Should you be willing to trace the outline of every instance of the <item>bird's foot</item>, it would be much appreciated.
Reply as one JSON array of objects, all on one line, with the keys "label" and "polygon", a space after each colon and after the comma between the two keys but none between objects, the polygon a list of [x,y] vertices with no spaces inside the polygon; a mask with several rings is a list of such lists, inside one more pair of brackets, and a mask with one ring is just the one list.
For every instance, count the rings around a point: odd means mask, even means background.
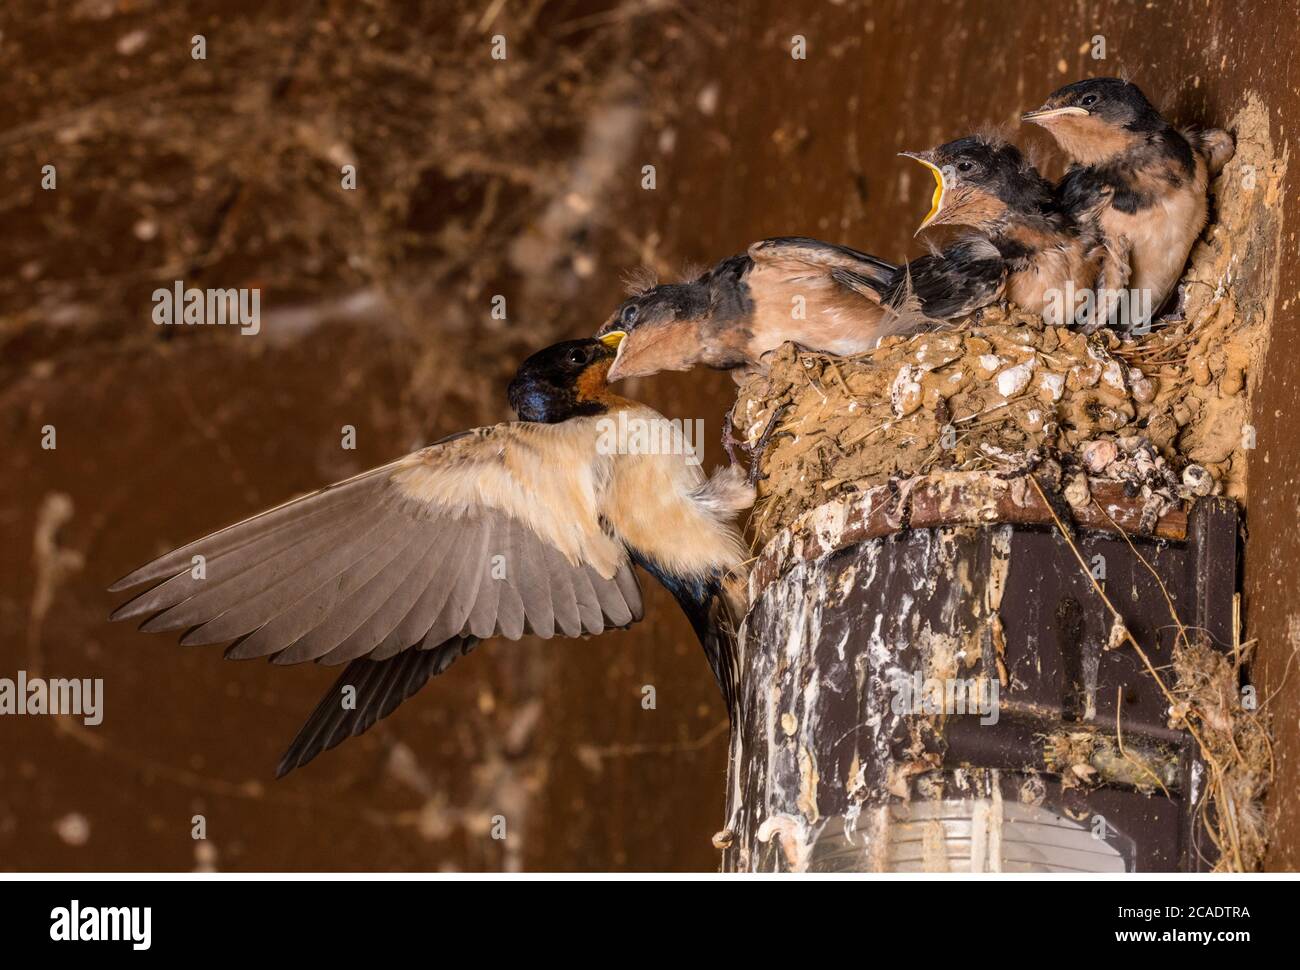
[{"label": "bird's foot", "polygon": [[[756,485],[757,481],[768,476],[759,474],[762,456],[770,443],[777,435],[776,430],[781,418],[793,404],[787,402],[774,410],[764,430],[750,452],[750,461],[748,481],[751,486]],[[793,436],[788,432],[781,432],[782,435]]]},{"label": "bird's foot", "polygon": [[721,442],[731,464],[738,464],[735,450],[737,445],[745,447],[745,442],[735,436],[732,412],[729,410],[724,417]]}]

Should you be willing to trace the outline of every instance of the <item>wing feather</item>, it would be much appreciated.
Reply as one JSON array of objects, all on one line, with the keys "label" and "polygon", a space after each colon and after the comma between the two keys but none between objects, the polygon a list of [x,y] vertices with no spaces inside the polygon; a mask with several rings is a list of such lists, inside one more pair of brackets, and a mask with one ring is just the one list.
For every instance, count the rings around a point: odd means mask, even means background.
[{"label": "wing feather", "polygon": [[786,272],[805,273],[813,269],[823,272],[838,270],[842,274],[848,274],[863,284],[870,282],[883,285],[898,271],[897,265],[852,248],[807,237],[775,237],[756,242],[749,247],[748,255],[757,262],[769,264]]},{"label": "wing feather", "polygon": [[[595,512],[596,448],[566,427],[510,424],[470,432],[223,529],[154,560],[114,584],[114,590],[151,581],[155,585],[114,612],[113,619],[148,615],[142,630],[185,630],[184,643],[232,642],[225,655],[238,659],[271,655],[277,663],[383,661],[414,648],[438,649],[449,641],[525,634],[579,636],[634,622],[641,614],[640,592],[623,546],[603,533]],[[194,578],[189,567],[195,555],[206,557],[206,578]]]},{"label": "wing feather", "polygon": [[[401,584],[414,564],[427,552],[430,533],[437,531],[427,523],[421,523],[393,542],[384,560],[369,578],[360,583],[319,623],[292,644],[275,655],[274,663],[287,664],[325,658],[373,614]],[[340,657],[335,662],[354,658]]]},{"label": "wing feather", "polygon": [[212,643],[246,632],[265,622],[352,564],[362,561],[399,533],[400,523],[385,521],[374,512],[365,512],[341,534],[325,533],[314,537],[302,545],[277,552],[238,575],[198,586],[196,591],[142,624],[141,629],[149,633],[202,625],[210,639],[187,639],[188,643]]},{"label": "wing feather", "polygon": [[271,509],[192,542],[156,559],[123,577],[109,587],[110,593],[169,577],[189,568],[194,555],[201,554],[210,559],[237,549],[251,542],[353,501],[363,502],[376,491],[400,462],[395,462],[366,472]]},{"label": "wing feather", "polygon": [[320,662],[329,665],[357,659],[373,652],[390,632],[397,630],[413,608],[433,571],[436,558],[446,553],[437,546],[435,538],[426,545],[420,544],[420,559],[410,566],[409,570],[383,602],[329,653],[320,658]]},{"label": "wing feather", "polygon": [[[326,583],[313,593],[240,640],[227,651],[226,656],[231,659],[246,659],[275,654],[285,649],[319,625],[348,593],[347,589],[340,583]],[[412,599],[424,589],[421,581],[425,576],[414,570],[403,586],[411,588]],[[430,548],[425,552],[426,558],[444,554],[437,547],[437,535],[430,540]],[[389,631],[385,628],[379,639]]]},{"label": "wing feather", "polygon": [[[361,735],[378,721],[392,713],[403,701],[419,691],[430,678],[443,672],[456,659],[474,649],[478,640],[452,640],[429,649],[411,650],[385,661],[355,660],[344,671],[318,704],[283,756],[277,769],[277,777],[281,777],[350,737]],[[350,686],[355,690],[355,707],[343,706],[343,689]]]}]

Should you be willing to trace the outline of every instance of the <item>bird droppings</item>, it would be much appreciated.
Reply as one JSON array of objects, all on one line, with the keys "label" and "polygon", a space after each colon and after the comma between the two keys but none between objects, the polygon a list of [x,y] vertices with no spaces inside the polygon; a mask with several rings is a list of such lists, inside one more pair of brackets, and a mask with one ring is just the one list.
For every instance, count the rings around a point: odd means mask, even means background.
[{"label": "bird droppings", "polygon": [[[900,824],[894,808],[951,799],[963,778],[998,821],[972,819],[984,839],[999,839],[1004,796],[996,778],[973,766],[943,782],[933,738],[944,719],[913,714],[901,719],[882,704],[901,644],[918,655],[926,678],[994,678],[1006,690],[1024,671],[1006,669],[1006,635],[999,617],[1012,525],[996,525],[1003,553],[981,560],[962,548],[991,523],[1075,521],[1087,529],[1112,527],[1158,539],[1183,537],[1193,501],[1219,494],[1247,506],[1246,457],[1255,444],[1250,407],[1271,323],[1280,248],[1280,192],[1286,169],[1269,142],[1267,109],[1253,97],[1232,123],[1238,152],[1214,183],[1214,223],[1195,247],[1174,309],[1155,321],[1149,333],[1056,328],[1014,307],[990,307],[962,325],[906,336],[887,336],[872,353],[841,359],[785,345],[741,381],[732,421],[753,444],[780,410],[779,422],[759,458],[759,498],[750,523],[758,556],[748,585],[752,612],[743,634],[747,669],[768,698],[751,712],[744,736],[760,764],[745,764],[743,749],[733,755],[730,868],[832,868],[856,852],[850,867],[889,868]],[[1240,703],[1240,683],[1253,643],[1235,634],[1231,652],[1209,647],[1170,603],[1178,629],[1171,668],[1132,675],[1155,678],[1168,706],[1168,727],[1192,734],[1205,762],[1188,793],[1201,807],[1201,822],[1219,853],[1216,868],[1241,871],[1258,867],[1267,840],[1260,801],[1273,774],[1267,716]],[[1008,803],[1045,811],[1050,782],[1062,796],[1113,785],[1161,799],[1180,779],[1177,748],[1100,722],[1099,654],[1080,657],[1080,714],[1087,724],[1039,737],[1048,783],[1031,771],[1008,792]],[[889,566],[882,535],[908,536],[926,573],[892,579],[895,616],[866,615],[846,640],[830,612]],[[857,696],[854,750],[818,736],[835,722],[808,694]],[[945,851],[933,818],[916,816],[921,867],[947,868]],[[948,575],[953,599],[945,624],[931,625],[916,605],[932,599]],[[1099,652],[1140,652],[1132,631],[1117,613]],[[846,579],[830,552],[860,543],[854,576]],[[1081,825],[1087,803],[1066,798],[1062,811]],[[1035,504],[1040,488],[1057,494],[1048,519]],[[779,839],[779,855],[754,844]],[[920,526],[911,519],[924,507],[930,520]]]},{"label": "bird droppings", "polygon": [[808,827],[803,818],[788,814],[775,814],[764,820],[757,830],[755,837],[759,843],[768,843],[775,837],[791,872],[802,872],[806,870],[812,846]]},{"label": "bird droppings", "polygon": [[1121,746],[1115,736],[1087,730],[1058,731],[1043,740],[1047,767],[1061,776],[1063,786],[1067,788],[1088,788],[1105,783],[1127,785],[1145,793],[1168,790],[1176,785],[1179,768],[1178,762],[1179,752],[1174,746],[1157,744],[1139,748],[1129,739]]},{"label": "bird droppings", "polygon": [[[763,456],[755,525],[759,544],[826,499],[889,481],[945,471],[1008,471],[1029,452],[1057,453],[1092,473],[1174,500],[1221,490],[1242,501],[1245,497],[1243,442],[1248,443],[1244,386],[1225,370],[1204,386],[1190,377],[1189,354],[1219,347],[1232,337],[1222,329],[1236,315],[1214,308],[1209,322],[1221,339],[1197,340],[1187,349],[1193,326],[1185,321],[1169,323],[1145,338],[1123,339],[1111,330],[1094,336],[1046,326],[1035,316],[991,310],[972,328],[887,338],[876,352],[850,360],[800,352],[788,344],[775,354],[768,375],[751,378],[741,387],[737,426],[764,428],[773,409],[791,404]],[[992,370],[984,352],[991,345],[1008,365]]]}]

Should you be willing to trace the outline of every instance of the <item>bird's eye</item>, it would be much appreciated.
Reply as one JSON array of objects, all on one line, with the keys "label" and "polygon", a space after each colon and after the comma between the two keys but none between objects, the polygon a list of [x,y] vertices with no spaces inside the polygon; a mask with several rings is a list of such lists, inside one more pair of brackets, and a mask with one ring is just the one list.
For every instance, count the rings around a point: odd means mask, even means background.
[{"label": "bird's eye", "polygon": [[957,170],[964,173],[969,172],[974,169],[974,163],[968,160],[963,160],[957,164]]},{"label": "bird's eye", "polygon": [[567,356],[568,362],[575,365],[584,365],[590,362],[590,352],[585,348],[575,348],[570,351]]},{"label": "bird's eye", "polygon": [[637,318],[639,311],[637,304],[629,304],[622,310],[621,319],[624,324],[629,325],[633,324]]},{"label": "bird's eye", "polygon": [[1082,98],[1080,102],[1081,106],[1085,107],[1089,107],[1097,102],[1098,96],[1094,94],[1090,94]]}]

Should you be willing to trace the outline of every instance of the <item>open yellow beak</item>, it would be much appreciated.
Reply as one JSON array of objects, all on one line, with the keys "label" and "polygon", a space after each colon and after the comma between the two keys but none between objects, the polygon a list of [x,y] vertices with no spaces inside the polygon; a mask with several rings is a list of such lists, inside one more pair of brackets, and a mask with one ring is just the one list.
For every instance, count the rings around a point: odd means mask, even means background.
[{"label": "open yellow beak", "polygon": [[1026,113],[1021,116],[1022,121],[1038,124],[1058,118],[1068,116],[1086,116],[1090,114],[1086,109],[1075,106],[1069,106],[1052,109],[1040,109]]},{"label": "open yellow beak", "polygon": [[920,232],[933,222],[942,208],[945,190],[945,186],[942,171],[929,160],[921,154],[910,152],[901,152],[901,156],[909,158],[927,167],[933,175],[936,185],[932,198],[931,207],[925,218],[917,228],[916,233]]},{"label": "open yellow beak", "polygon": [[623,340],[627,335],[625,331],[618,330],[607,333],[598,338],[600,342],[612,349],[617,349]]}]

